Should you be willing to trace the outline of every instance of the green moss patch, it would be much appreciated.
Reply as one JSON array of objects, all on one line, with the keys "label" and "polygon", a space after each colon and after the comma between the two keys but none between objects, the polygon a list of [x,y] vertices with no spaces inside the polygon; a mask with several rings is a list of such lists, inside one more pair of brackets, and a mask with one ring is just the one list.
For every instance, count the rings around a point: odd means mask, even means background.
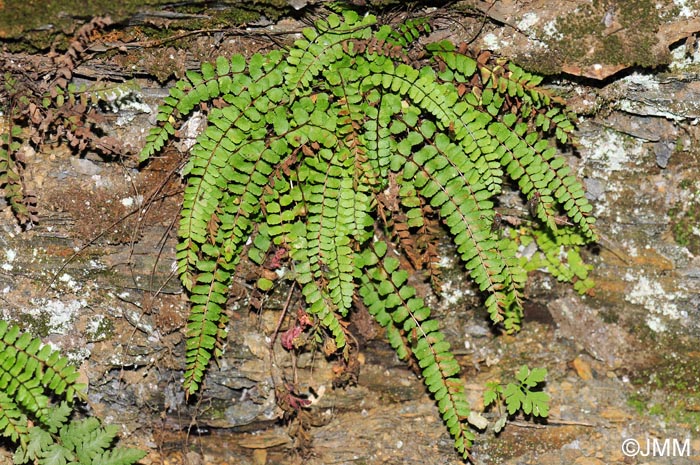
[{"label": "green moss patch", "polygon": [[675,203],[673,207],[669,210],[670,227],[674,239],[677,244],[686,247],[692,254],[696,255],[700,254],[700,185],[697,183],[690,183],[686,182],[679,187],[687,193],[687,199]]},{"label": "green moss patch", "polygon": [[548,44],[545,53],[539,54],[531,65],[539,72],[548,73],[558,72],[563,64],[574,64],[585,67],[596,64],[653,67],[670,62],[670,55],[661,48],[656,47],[658,42],[657,32],[665,17],[673,14],[674,7],[669,1],[659,2],[651,0],[628,1],[610,0],[594,0],[589,3],[580,2],[580,6],[569,13],[558,18],[539,34],[539,38]]}]

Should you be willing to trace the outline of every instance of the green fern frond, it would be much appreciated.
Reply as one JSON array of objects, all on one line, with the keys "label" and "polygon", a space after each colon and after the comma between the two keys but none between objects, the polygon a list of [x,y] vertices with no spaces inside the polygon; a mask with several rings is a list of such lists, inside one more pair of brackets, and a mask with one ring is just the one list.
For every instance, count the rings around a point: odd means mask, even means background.
[{"label": "green fern frond", "polygon": [[[233,58],[229,67],[219,60],[216,69],[211,65],[202,67],[202,75],[192,74],[188,78],[194,89],[174,106],[182,112],[189,112],[194,104],[212,93],[228,92],[222,97],[230,106],[212,110],[209,116],[210,126],[201,134],[183,171],[189,182],[184,194],[179,233],[182,239],[177,248],[178,269],[184,286],[191,292],[194,305],[188,322],[185,385],[189,394],[197,391],[212,354],[225,336],[226,317],[223,310],[239,253],[249,237],[260,211],[260,201],[273,169],[287,149],[287,144],[282,137],[266,141],[268,120],[277,117],[281,94],[272,90],[279,86],[282,77],[278,52],[266,56],[256,55],[248,62],[247,73],[242,73],[245,62]],[[287,129],[277,127],[281,137]],[[170,111],[170,107],[165,107],[163,115]]]},{"label": "green fern frond", "polygon": [[[102,427],[98,419],[92,417],[79,421],[67,422],[72,413],[71,405],[76,398],[84,399],[86,386],[77,382],[78,372],[60,352],[52,350],[50,346],[42,344],[41,340],[21,331],[17,325],[10,326],[6,321],[0,321],[0,433],[19,445],[12,459],[15,464],[35,463],[41,465],[53,463],[87,465],[109,463],[100,460],[101,456],[117,458],[114,465],[130,465],[145,456],[145,452],[133,449],[113,449],[113,443],[120,427],[114,426]],[[53,395],[64,399],[57,405],[50,403]]]},{"label": "green fern frond", "polygon": [[[488,185],[488,176],[492,171],[480,170],[463,151],[444,134],[435,134],[435,126],[427,121],[422,123],[417,132],[410,132],[399,143],[390,168],[402,174],[402,179],[417,190],[439,214],[449,229],[457,248],[472,278],[482,291],[487,293],[486,306],[494,322],[502,322],[512,305],[520,306],[520,290],[525,281],[523,273],[513,266],[514,256],[512,252],[506,257],[502,252],[513,249],[492,236],[493,200],[492,184]],[[508,327],[514,329],[517,325],[509,318]],[[486,164],[485,157],[480,159],[482,166]]]},{"label": "green fern frond", "polygon": [[323,271],[317,261],[312,268],[311,257],[313,253],[308,247],[308,232],[305,224],[297,222],[293,227],[288,237],[289,243],[292,247],[290,254],[292,259],[296,264],[294,269],[296,280],[302,288],[302,293],[308,306],[308,312],[317,317],[322,324],[332,333],[337,347],[343,347],[346,342],[345,334],[334,311],[335,307],[325,287],[321,285],[318,279]]},{"label": "green fern frond", "polygon": [[69,418],[72,414],[72,409],[70,404],[66,401],[62,401],[57,405],[52,405],[48,412],[48,416],[44,423],[48,432],[54,434],[58,432],[62,426],[68,423]]},{"label": "green fern frond", "polygon": [[[6,321],[0,321],[0,391],[6,395],[22,411],[32,415],[39,421],[46,422],[49,414],[49,397],[44,393],[47,389],[57,395],[65,397],[71,403],[76,397],[83,398],[86,386],[76,382],[79,374],[74,367],[68,364],[68,359],[61,356],[60,352],[52,350],[50,346],[42,344],[40,339],[31,337],[28,333],[21,333],[17,325],[10,326]],[[5,430],[4,434],[9,432],[11,436],[17,432],[11,421],[11,416],[7,416],[8,426],[12,431]],[[15,410],[10,408],[8,412]],[[18,415],[7,413],[14,416]]]},{"label": "green fern frond", "polygon": [[76,456],[81,463],[92,463],[97,456],[101,455],[103,451],[109,447],[119,431],[119,427],[115,425],[108,425],[104,427],[100,427],[100,422],[95,418],[88,418],[80,422],[73,422],[60,430],[60,436],[63,446],[68,449],[74,451]]},{"label": "green fern frond", "polygon": [[339,16],[332,14],[325,20],[319,20],[315,29],[308,28],[303,31],[304,39],[297,40],[289,51],[287,61],[288,65],[285,71],[285,81],[289,84],[288,88],[292,101],[299,95],[307,95],[312,87],[310,84],[314,82],[317,77],[328,65],[355,53],[354,48],[350,39],[363,40],[370,39],[372,32],[371,26],[376,23],[376,18],[370,14],[361,18],[355,11],[344,11],[342,21]]},{"label": "green fern frond", "polygon": [[[575,247],[595,239],[591,209],[580,185],[548,139],[569,142],[574,116],[538,85],[541,79],[502,59],[468,57],[467,48],[441,42],[422,47],[416,38],[431,28],[426,20],[411,20],[400,26],[376,25],[376,17],[346,11],[319,21],[287,50],[250,57],[219,58],[176,84],[158,113],[159,126],[150,132],[140,159],[152,157],[174,133],[176,124],[198,105],[216,99],[218,104],[208,112],[208,126],[198,138],[183,173],[186,179],[177,250],[177,270],[193,304],[187,329],[186,395],[197,392],[212,356],[220,350],[225,331],[225,302],[242,253],[263,269],[272,246],[288,255],[288,274],[318,326],[332,335],[336,349],[346,345],[347,336],[344,322],[358,294],[382,327],[400,359],[415,358],[461,454],[467,457],[472,436],[466,424],[469,413],[457,363],[423,300],[416,296],[394,252],[409,256],[417,241],[410,237],[440,220],[445,226],[470,277],[484,294],[485,305],[493,321],[509,332],[518,330],[522,316],[522,296],[528,270],[518,253],[518,246],[526,240],[536,241],[558,278],[576,282],[580,290],[589,282]],[[498,200],[505,183],[513,181],[529,206],[534,226],[524,237],[495,230]],[[572,251],[568,267],[556,267],[556,244]],[[256,281],[259,291],[272,290],[275,281],[267,274]],[[390,248],[383,240],[396,239]]]},{"label": "green fern frond", "polygon": [[[526,133],[528,126],[524,123],[515,124],[516,115],[504,118],[504,123],[494,123],[489,129],[500,142],[504,152],[501,161],[512,180],[517,181],[521,192],[527,196],[530,201],[537,198],[536,215],[552,231],[557,230],[555,204],[559,205],[570,219],[580,228],[583,234],[594,240],[596,236],[592,226],[595,220],[591,215],[592,207],[585,196],[583,186],[571,173],[570,169],[563,158],[556,155],[555,149],[545,140],[538,140],[538,133]],[[510,129],[507,124],[514,124]]]},{"label": "green fern frond", "polygon": [[[424,303],[423,299],[416,297],[416,289],[407,284],[408,272],[399,268],[399,260],[394,257],[387,257],[387,245],[383,242],[378,242],[364,252],[362,259],[365,273],[362,274],[360,294],[372,315],[387,329],[389,341],[396,350],[400,358],[407,358],[409,353],[417,359],[425,384],[436,400],[442,417],[450,433],[455,440],[455,447],[466,459],[474,437],[467,422],[470,412],[470,408],[465,396],[463,383],[458,376],[460,370],[459,365],[450,351],[450,346],[438,328],[438,322],[429,318],[430,310]],[[410,347],[406,344],[400,334],[405,334]]]},{"label": "green fern frond", "polygon": [[61,428],[56,436],[39,427],[32,427],[29,433],[29,440],[27,446],[18,449],[13,458],[14,463],[20,465],[30,462],[42,465],[60,464],[91,465],[131,465],[145,456],[145,452],[137,449],[114,447],[113,445],[120,427],[114,425],[102,426],[96,418],[90,417],[79,421],[72,421]]},{"label": "green fern frond", "polygon": [[[411,46],[414,42],[422,36],[429,34],[431,31],[430,23],[428,18],[421,17],[409,19],[397,25],[395,29],[387,28],[389,33],[386,39],[391,43],[404,48]],[[381,36],[380,40],[384,38]]]},{"label": "green fern frond", "polygon": [[105,451],[95,457],[92,463],[102,465],[130,465],[135,463],[141,459],[146,455],[144,452],[137,449],[129,448],[113,448]]},{"label": "green fern frond", "polygon": [[41,428],[31,428],[26,443],[23,443],[15,452],[13,459],[14,464],[23,464],[32,461],[36,461],[47,451],[54,445],[54,440],[49,432]]},{"label": "green fern frond", "polygon": [[585,245],[588,241],[580,232],[572,230],[571,227],[561,227],[556,232],[535,230],[526,230],[527,234],[516,238],[526,248],[533,240],[537,247],[538,252],[534,257],[522,257],[520,267],[528,271],[544,268],[558,280],[564,282],[572,282],[576,291],[583,294],[593,287],[594,283],[587,275],[593,266],[584,263],[578,251],[578,247]]}]

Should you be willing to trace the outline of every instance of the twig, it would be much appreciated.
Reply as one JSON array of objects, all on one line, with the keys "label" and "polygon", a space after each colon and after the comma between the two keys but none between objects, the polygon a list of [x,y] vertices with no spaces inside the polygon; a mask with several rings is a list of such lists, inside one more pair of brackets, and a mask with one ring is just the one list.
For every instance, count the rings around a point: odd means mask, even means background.
[{"label": "twig", "polygon": [[586,422],[571,420],[560,420],[548,418],[546,420],[547,424],[542,424],[527,422],[523,422],[515,420],[513,421],[509,421],[507,425],[511,425],[526,428],[531,428],[542,429],[548,426],[576,426],[593,427],[602,426]]},{"label": "twig", "polygon": [[575,426],[596,427],[601,425],[586,422],[571,420],[560,420],[548,418],[547,423],[548,425],[559,426],[566,426],[570,425]]}]

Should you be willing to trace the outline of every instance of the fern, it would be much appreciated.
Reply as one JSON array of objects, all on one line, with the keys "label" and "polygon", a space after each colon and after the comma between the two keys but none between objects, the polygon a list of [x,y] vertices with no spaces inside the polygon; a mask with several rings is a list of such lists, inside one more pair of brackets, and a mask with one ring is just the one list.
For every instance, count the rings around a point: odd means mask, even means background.
[{"label": "fern", "polygon": [[[105,120],[100,110],[113,110],[135,98],[138,87],[135,81],[108,84],[99,82],[91,85],[77,85],[71,82],[74,70],[82,61],[96,30],[110,26],[111,20],[107,17],[97,17],[77,29],[64,54],[52,54],[53,68],[49,71],[16,66],[9,60],[1,65],[4,70],[0,87],[0,163],[0,187],[20,225],[30,229],[38,220],[37,197],[25,185],[23,172],[25,160],[21,148],[25,144],[40,148],[48,141],[65,142],[75,153],[84,154],[88,149],[109,157],[118,157],[130,151],[117,138],[103,135],[103,130],[99,125]],[[35,79],[40,73],[43,79]]]},{"label": "fern", "polygon": [[[8,203],[19,220],[23,224],[29,222],[33,215],[30,196],[27,195],[22,179],[22,166],[13,155],[21,148],[21,127],[15,124],[11,116],[3,114],[0,118],[0,186]],[[10,75],[5,74],[6,86],[11,88],[13,81]]]},{"label": "fern", "polygon": [[[41,465],[74,463],[84,465],[100,464],[129,465],[145,456],[145,452],[134,449],[112,448],[119,428],[113,425],[102,427],[98,419],[92,417],[68,423],[72,410],[71,404],[77,399],[84,399],[86,386],[77,382],[78,373],[65,357],[29,334],[21,332],[17,325],[10,326],[6,321],[0,321],[0,434],[19,444],[12,460],[17,464],[33,463]],[[63,397],[63,401],[57,405],[51,404],[52,397]]]},{"label": "fern", "polygon": [[416,357],[426,385],[438,402],[439,410],[451,434],[455,439],[455,446],[458,451],[466,456],[473,437],[466,420],[471,412],[464,394],[464,386],[458,376],[460,370],[457,362],[449,349],[449,344],[439,330],[437,321],[429,318],[430,311],[421,298],[417,298],[415,288],[406,284],[409,272],[399,268],[399,259],[386,256],[387,245],[383,242],[378,242],[368,249],[358,261],[367,272],[361,278],[359,292],[364,302],[371,303],[368,309],[378,322],[387,329],[387,338],[401,359],[408,359],[411,355]]},{"label": "fern", "polygon": [[[550,397],[547,393],[541,391],[536,387],[544,382],[547,372],[545,368],[536,368],[531,370],[524,364],[518,371],[516,378],[517,383],[508,383],[505,388],[496,382],[488,382],[484,395],[484,404],[486,408],[494,404],[498,410],[499,418],[494,424],[494,432],[499,433],[505,426],[509,415],[513,416],[519,409],[527,416],[544,418],[548,417]],[[502,405],[506,406],[506,411],[502,411]]]},{"label": "fern", "polygon": [[[115,137],[103,136],[99,124],[104,120],[99,109],[114,110],[134,97],[138,86],[133,81],[115,85],[96,84],[91,86],[66,84],[64,88],[57,85],[43,96],[29,96],[29,91],[16,88],[16,82],[8,73],[4,89],[0,88],[0,97],[4,93],[10,94],[7,113],[0,116],[0,187],[16,218],[23,227],[28,228],[38,221],[37,198],[24,186],[24,159],[21,154],[22,144],[32,144],[39,146],[49,140],[64,140],[74,152],[83,153],[89,149],[110,157],[126,151]],[[29,131],[23,131],[22,127],[28,127]]]},{"label": "fern", "polygon": [[526,229],[524,236],[514,232],[513,237],[525,247],[532,242],[536,245],[538,252],[536,256],[520,258],[521,266],[528,271],[540,269],[546,269],[556,278],[560,281],[573,283],[574,289],[580,293],[585,293],[595,285],[588,275],[591,266],[584,263],[577,247],[586,244],[586,239],[576,232],[562,229],[554,233],[531,229]]},{"label": "fern", "polygon": [[[519,328],[527,269],[517,247],[533,240],[541,249],[543,259],[560,280],[586,280],[587,269],[575,251],[577,246],[595,240],[594,221],[582,187],[549,139],[568,144],[573,128],[571,113],[538,85],[541,79],[504,60],[468,56],[467,50],[444,41],[421,48],[415,38],[431,29],[427,20],[414,20],[394,28],[376,24],[376,18],[347,11],[320,21],[289,49],[245,57],[219,57],[177,83],[159,110],[159,125],[150,131],[140,157],[145,162],[175,136],[178,124],[197,108],[216,101],[208,115],[208,125],[192,149],[183,173],[186,180],[177,250],[177,268],[192,304],[187,330],[185,388],[188,397],[199,390],[211,357],[221,352],[227,319],[224,310],[230,285],[243,256],[260,267],[259,290],[268,292],[276,283],[264,269],[271,255],[286,252],[289,279],[293,279],[317,324],[327,330],[333,347],[344,350],[348,339],[343,321],[358,296],[386,331],[387,338],[402,359],[415,359],[460,453],[467,458],[473,437],[468,426],[469,410],[458,365],[427,306],[407,282],[408,271],[401,268],[400,255],[411,256],[426,237],[411,240],[409,232],[424,236],[437,219],[445,225],[469,274],[482,293],[492,321],[511,333]],[[507,182],[516,186],[530,209],[529,226],[507,235],[494,225],[499,221],[498,200]],[[565,267],[554,251],[563,248],[573,251]]]}]

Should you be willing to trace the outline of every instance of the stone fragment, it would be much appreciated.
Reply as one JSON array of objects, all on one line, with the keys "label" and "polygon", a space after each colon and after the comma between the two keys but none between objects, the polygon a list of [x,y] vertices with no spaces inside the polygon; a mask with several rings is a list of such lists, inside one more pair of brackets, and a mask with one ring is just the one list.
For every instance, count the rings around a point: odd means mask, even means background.
[{"label": "stone fragment", "polygon": [[585,381],[591,380],[593,376],[592,377],[592,372],[590,364],[588,363],[580,357],[576,357],[572,362],[572,366],[575,371],[580,378]]}]

